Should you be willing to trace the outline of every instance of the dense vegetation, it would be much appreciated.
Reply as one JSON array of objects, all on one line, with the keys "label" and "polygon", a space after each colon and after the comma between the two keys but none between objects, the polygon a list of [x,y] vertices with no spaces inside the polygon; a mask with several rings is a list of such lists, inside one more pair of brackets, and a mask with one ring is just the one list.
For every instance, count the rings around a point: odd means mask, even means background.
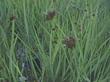
[{"label": "dense vegetation", "polygon": [[110,82],[110,26],[110,0],[0,0],[0,82],[56,82]]}]

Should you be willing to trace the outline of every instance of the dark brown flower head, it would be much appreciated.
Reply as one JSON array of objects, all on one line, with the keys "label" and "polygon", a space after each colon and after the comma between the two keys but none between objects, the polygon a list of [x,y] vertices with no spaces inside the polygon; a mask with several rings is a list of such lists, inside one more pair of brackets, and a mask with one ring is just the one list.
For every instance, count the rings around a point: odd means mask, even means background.
[{"label": "dark brown flower head", "polygon": [[51,20],[55,17],[56,13],[55,11],[49,11],[48,13],[47,11],[46,20]]},{"label": "dark brown flower head", "polygon": [[10,19],[10,21],[16,20],[16,16],[11,16]]},{"label": "dark brown flower head", "polygon": [[64,40],[64,44],[65,44],[67,48],[71,48],[71,50],[74,46],[75,48],[75,39],[72,37],[68,37]]}]

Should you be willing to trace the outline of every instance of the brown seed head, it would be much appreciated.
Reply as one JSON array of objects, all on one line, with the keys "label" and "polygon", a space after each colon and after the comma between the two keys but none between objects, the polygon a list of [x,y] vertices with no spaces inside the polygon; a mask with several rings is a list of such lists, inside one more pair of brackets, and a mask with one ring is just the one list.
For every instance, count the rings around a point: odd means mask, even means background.
[{"label": "brown seed head", "polygon": [[46,20],[52,20],[56,14],[56,12],[54,11],[49,11],[46,16]]},{"label": "brown seed head", "polygon": [[10,19],[10,21],[12,21],[16,19],[16,16],[11,16]]},{"label": "brown seed head", "polygon": [[68,37],[64,40],[64,44],[65,44],[67,48],[71,48],[75,47],[75,39],[72,37]]}]

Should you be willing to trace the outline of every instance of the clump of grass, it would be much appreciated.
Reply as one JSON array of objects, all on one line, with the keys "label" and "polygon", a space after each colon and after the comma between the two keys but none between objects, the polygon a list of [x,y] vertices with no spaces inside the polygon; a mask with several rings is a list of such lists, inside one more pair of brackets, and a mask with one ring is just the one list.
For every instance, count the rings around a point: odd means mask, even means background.
[{"label": "clump of grass", "polygon": [[[109,6],[106,6],[107,2],[102,0],[90,0],[92,1],[84,0],[85,1],[79,0],[54,0],[54,2],[49,0],[26,0],[18,1],[20,0],[12,1],[14,0],[7,1],[9,0],[0,1],[0,82],[24,82],[22,81],[29,82],[39,81],[44,82],[110,82],[110,64],[109,66],[110,58],[110,30],[109,23],[110,21],[109,16],[110,18]],[[46,15],[43,14],[48,11]]]}]

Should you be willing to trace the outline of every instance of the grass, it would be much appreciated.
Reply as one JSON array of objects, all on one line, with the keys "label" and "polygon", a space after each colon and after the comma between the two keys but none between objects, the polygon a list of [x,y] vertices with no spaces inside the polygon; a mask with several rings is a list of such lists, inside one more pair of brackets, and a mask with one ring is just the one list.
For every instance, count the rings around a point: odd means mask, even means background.
[{"label": "grass", "polygon": [[[110,13],[109,0],[53,0],[15,0],[0,0],[0,82],[40,82],[38,81],[45,82],[110,82],[110,40]],[[69,48],[69,45],[72,45],[72,41],[68,41],[69,37],[71,37],[75,40],[73,48]],[[67,43],[64,43],[65,39],[67,39]]]}]

